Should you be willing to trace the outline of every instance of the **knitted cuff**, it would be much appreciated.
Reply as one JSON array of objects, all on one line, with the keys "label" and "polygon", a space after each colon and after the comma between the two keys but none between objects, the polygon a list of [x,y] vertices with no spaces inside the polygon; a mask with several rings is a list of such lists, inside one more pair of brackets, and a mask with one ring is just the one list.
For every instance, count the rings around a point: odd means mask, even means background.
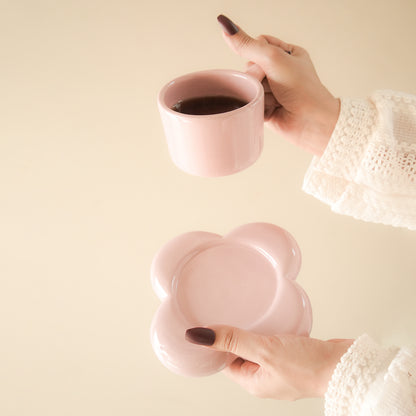
[{"label": "knitted cuff", "polygon": [[368,335],[364,334],[355,341],[339,362],[333,374],[325,396],[325,416],[357,416],[366,414],[368,402],[365,401],[370,389],[378,379],[384,375],[398,348],[383,348],[373,341]]}]

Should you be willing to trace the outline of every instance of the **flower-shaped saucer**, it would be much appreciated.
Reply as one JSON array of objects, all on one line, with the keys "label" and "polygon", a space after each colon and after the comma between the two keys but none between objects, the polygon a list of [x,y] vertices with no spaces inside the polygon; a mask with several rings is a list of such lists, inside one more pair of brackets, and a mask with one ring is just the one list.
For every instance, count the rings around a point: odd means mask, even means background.
[{"label": "flower-shaped saucer", "polygon": [[190,343],[185,340],[185,331],[192,327],[225,324],[267,335],[288,334],[309,335],[312,324],[312,313],[309,300],[305,292],[295,281],[301,265],[300,249],[291,234],[276,225],[265,223],[252,223],[241,226],[224,236],[212,233],[199,231],[182,234],[166,243],[155,256],[152,264],[151,275],[153,288],[162,303],[154,317],[151,327],[151,342],[157,357],[167,368],[176,373],[189,376],[204,376],[220,371],[234,358],[231,354],[212,350],[208,348]]}]

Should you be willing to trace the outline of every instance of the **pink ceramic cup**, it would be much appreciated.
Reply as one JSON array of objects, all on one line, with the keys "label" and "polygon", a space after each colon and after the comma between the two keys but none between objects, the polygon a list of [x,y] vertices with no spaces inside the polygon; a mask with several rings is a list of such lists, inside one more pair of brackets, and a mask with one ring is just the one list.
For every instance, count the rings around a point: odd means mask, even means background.
[{"label": "pink ceramic cup", "polygon": [[[263,147],[264,101],[264,91],[260,82],[250,75],[232,70],[221,69],[202,71],[188,74],[175,79],[162,88],[158,97],[158,105],[164,128],[170,155],[176,166],[188,173],[195,175],[209,177],[223,176],[235,173],[249,167],[258,159]],[[205,96],[233,96],[249,103],[244,106],[228,112],[206,115],[193,115],[180,113],[171,108],[179,101]]]}]

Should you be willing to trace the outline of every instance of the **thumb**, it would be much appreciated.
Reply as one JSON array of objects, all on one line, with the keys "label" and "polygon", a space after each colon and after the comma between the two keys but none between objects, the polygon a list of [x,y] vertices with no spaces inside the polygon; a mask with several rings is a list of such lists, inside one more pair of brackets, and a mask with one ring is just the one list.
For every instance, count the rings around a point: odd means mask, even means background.
[{"label": "thumb", "polygon": [[208,346],[218,351],[228,352],[247,360],[257,363],[261,363],[263,360],[264,344],[262,335],[257,334],[237,328],[223,325],[219,325],[212,328],[206,328],[200,327],[188,329],[186,332],[186,339],[191,342],[196,344]]},{"label": "thumb", "polygon": [[251,37],[227,17],[223,15],[219,15],[217,19],[223,29],[225,41],[228,45],[235,53],[248,60],[256,63],[262,67],[266,63],[267,51],[270,51],[270,46],[264,37],[260,37],[258,40]]}]

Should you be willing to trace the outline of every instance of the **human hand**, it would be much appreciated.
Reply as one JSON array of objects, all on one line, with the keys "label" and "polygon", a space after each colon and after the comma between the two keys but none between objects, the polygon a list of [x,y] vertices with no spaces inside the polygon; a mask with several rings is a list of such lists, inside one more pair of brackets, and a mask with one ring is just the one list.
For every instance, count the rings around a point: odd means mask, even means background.
[{"label": "human hand", "polygon": [[252,394],[261,397],[283,400],[296,400],[302,398],[323,397],[326,391],[333,372],[342,355],[346,352],[354,341],[349,339],[342,339],[323,341],[303,336],[284,335],[280,336],[265,336],[227,326],[216,326],[211,328],[194,328],[186,330],[186,339],[191,342],[221,351],[233,353],[236,357],[223,371],[228,376]]},{"label": "human hand", "polygon": [[262,35],[255,39],[248,35],[225,16],[221,15],[217,18],[223,28],[225,41],[233,51],[249,61],[247,72],[258,78],[263,84],[265,92],[265,121],[285,139],[318,156],[322,155],[328,143],[338,118],[340,109],[340,101],[331,94],[321,82],[317,74],[307,51],[299,46],[292,45],[274,37]]}]

